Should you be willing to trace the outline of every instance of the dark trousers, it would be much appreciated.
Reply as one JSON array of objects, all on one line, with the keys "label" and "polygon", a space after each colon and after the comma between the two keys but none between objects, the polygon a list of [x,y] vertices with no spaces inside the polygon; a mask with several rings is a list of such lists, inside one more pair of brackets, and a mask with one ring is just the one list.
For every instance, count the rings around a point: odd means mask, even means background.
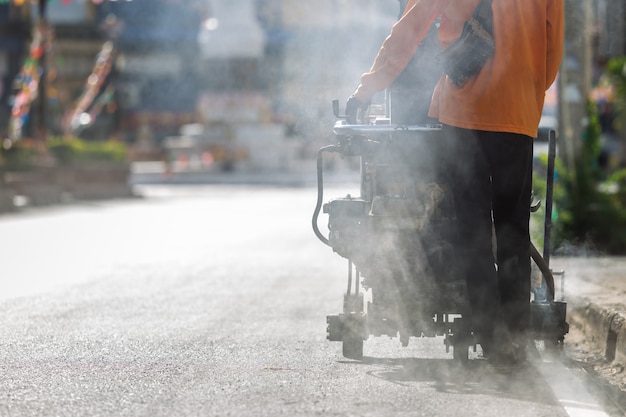
[{"label": "dark trousers", "polygon": [[530,320],[530,249],[529,222],[531,197],[533,141],[530,137],[517,134],[468,130],[444,125],[443,139],[446,151],[445,162],[447,181],[451,187],[458,226],[458,239],[456,243],[457,267],[467,281],[474,328],[485,340],[490,340],[497,325],[502,323],[513,336],[523,333],[528,328]]}]

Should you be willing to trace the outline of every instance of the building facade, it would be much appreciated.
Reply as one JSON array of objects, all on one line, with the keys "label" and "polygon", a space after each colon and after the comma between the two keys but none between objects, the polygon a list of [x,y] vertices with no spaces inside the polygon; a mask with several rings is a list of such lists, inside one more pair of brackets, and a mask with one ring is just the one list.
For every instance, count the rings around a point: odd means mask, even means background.
[{"label": "building facade", "polygon": [[[150,131],[157,143],[165,137],[177,133],[182,125],[190,123],[211,123],[215,117],[227,117],[235,105],[239,110],[237,117],[256,118],[258,122],[289,122],[304,135],[321,136],[333,121],[330,103],[332,99],[345,99],[356,86],[360,74],[368,69],[378,49],[398,15],[403,0],[318,0],[311,2],[284,0],[148,0],[115,1],[72,0],[71,2],[51,1],[47,7],[47,18],[54,29],[55,37],[46,67],[55,75],[48,89],[49,126],[55,132],[63,132],[63,115],[86,89],[86,82],[105,41],[113,41],[116,53],[114,74],[115,102],[97,115],[100,124],[82,133],[103,138],[116,134],[132,144],[141,132]],[[37,10],[29,1],[20,6],[10,3],[0,4],[0,129],[5,130],[13,96],[13,81],[26,57]],[[626,36],[623,0],[589,0],[593,5],[593,29],[596,34],[596,56],[604,58],[626,54]]]}]

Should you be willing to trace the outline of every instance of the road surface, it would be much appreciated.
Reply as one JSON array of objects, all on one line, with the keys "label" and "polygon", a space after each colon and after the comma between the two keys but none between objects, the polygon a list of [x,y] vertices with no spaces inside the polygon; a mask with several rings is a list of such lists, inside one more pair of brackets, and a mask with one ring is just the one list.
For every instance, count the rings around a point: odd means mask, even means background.
[{"label": "road surface", "polygon": [[[341,344],[325,340],[325,315],[340,312],[348,264],[315,238],[309,224],[316,197],[314,188],[279,188],[216,186],[147,187],[145,198],[113,202],[81,203],[61,207],[29,210],[0,217],[0,252],[2,256],[0,307],[0,416],[517,416],[543,416],[606,415],[558,359],[507,376],[493,372],[483,360],[474,358],[465,368],[454,363],[439,338],[413,339],[406,349],[396,339],[378,338],[366,341],[364,361],[352,361],[341,357]],[[327,193],[327,198],[342,196],[345,190],[337,188]]]}]

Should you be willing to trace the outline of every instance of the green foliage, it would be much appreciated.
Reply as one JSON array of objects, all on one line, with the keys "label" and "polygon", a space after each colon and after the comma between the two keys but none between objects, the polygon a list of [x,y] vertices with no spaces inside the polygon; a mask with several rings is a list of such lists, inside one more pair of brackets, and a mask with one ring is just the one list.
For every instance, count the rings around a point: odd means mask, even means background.
[{"label": "green foliage", "polygon": [[80,162],[95,161],[126,161],[127,149],[123,143],[115,141],[85,141],[78,138],[68,138],[56,137],[48,140],[47,145],[49,150],[54,156],[59,164],[66,165]]},{"label": "green foliage", "polygon": [[7,148],[0,146],[0,166],[7,171],[25,171],[33,168],[36,154],[35,149],[31,141],[22,140],[11,144],[13,145]]},{"label": "green foliage", "polygon": [[621,103],[623,104],[626,97],[626,57],[621,57],[609,60],[605,69],[605,72],[611,79],[612,84],[616,87],[616,96],[621,99]]},{"label": "green foliage", "polygon": [[626,228],[626,202],[625,193],[611,184],[622,182],[626,176],[626,172],[615,173],[611,180],[603,179],[602,174],[597,162],[600,150],[600,128],[596,108],[591,103],[588,107],[589,123],[582,139],[582,148],[576,158],[574,171],[567,171],[561,161],[557,160],[558,181],[555,182],[555,191],[554,200],[558,215],[558,220],[555,224],[553,245],[557,249],[562,246],[569,245],[589,247],[599,251],[611,254],[626,254],[626,236],[623,232]]}]

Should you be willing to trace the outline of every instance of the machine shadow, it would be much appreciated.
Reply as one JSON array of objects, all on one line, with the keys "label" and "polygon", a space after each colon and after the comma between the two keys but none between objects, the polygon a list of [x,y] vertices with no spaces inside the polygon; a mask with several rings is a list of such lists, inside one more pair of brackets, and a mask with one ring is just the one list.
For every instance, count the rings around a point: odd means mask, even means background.
[{"label": "machine shadow", "polygon": [[364,357],[362,361],[353,363],[372,366],[376,369],[367,371],[367,375],[385,380],[392,383],[409,386],[416,383],[421,384],[428,384],[432,389],[442,393],[476,395],[485,395],[549,405],[559,404],[551,390],[535,367],[541,364],[530,365],[524,368],[508,373],[497,372],[490,367],[485,360],[471,360],[465,364],[449,359],[411,358],[388,358]]}]

